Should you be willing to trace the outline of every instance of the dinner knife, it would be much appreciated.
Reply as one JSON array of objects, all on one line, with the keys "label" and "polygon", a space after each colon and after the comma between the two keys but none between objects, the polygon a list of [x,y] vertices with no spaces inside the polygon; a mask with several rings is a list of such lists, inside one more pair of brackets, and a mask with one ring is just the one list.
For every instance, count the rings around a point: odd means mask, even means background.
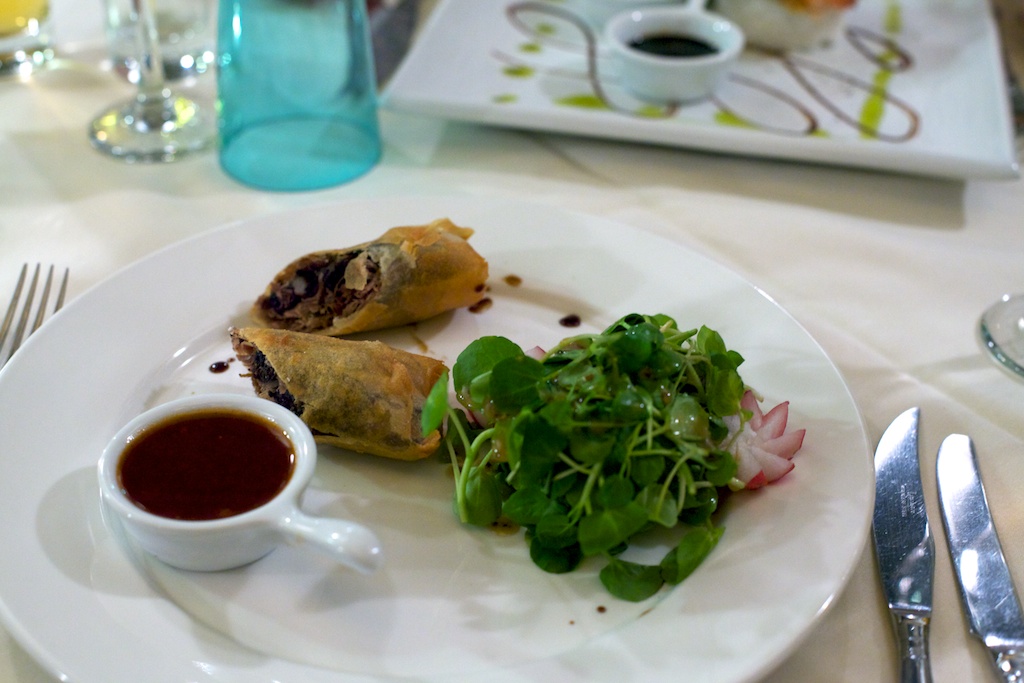
[{"label": "dinner knife", "polygon": [[998,674],[1007,682],[1019,683],[1024,680],[1024,615],[1008,569],[990,512],[979,471],[973,442],[966,435],[952,434],[943,441],[938,454],[936,466],[940,503],[947,540],[964,612],[968,620],[970,633],[986,645]]},{"label": "dinner knife", "polygon": [[893,620],[900,652],[900,683],[930,683],[932,679],[928,643],[932,606],[932,584],[934,572],[934,543],[926,511],[920,474],[918,447],[919,408],[914,407],[900,414],[884,432],[875,453],[876,493],[873,526],[877,562],[883,588]]}]

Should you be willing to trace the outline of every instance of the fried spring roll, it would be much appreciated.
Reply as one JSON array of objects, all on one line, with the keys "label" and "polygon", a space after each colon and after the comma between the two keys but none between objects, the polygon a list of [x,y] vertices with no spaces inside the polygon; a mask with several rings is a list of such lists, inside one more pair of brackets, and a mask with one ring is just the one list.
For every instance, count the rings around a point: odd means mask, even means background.
[{"label": "fried spring roll", "polygon": [[440,442],[440,432],[421,434],[420,419],[423,404],[433,385],[446,369],[440,361],[396,349],[377,341],[355,341],[267,328],[232,328],[230,332],[233,348],[238,358],[249,371],[256,394],[283,405],[299,416],[312,430],[317,441],[355,451],[402,460],[421,459],[436,451]]},{"label": "fried spring roll", "polygon": [[314,252],[295,260],[276,275],[252,307],[251,316],[256,323],[269,327],[336,336],[391,327],[424,320],[449,310],[474,304],[483,299],[488,273],[488,264],[466,241],[474,231],[455,225],[445,218],[426,225],[392,228],[377,240],[349,248]]}]

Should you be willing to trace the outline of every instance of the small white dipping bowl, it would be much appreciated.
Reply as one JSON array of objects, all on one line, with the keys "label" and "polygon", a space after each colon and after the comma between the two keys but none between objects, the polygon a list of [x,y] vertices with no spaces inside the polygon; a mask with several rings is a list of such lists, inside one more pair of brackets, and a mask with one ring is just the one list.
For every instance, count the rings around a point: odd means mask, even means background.
[{"label": "small white dipping bowl", "polygon": [[[186,570],[215,571],[239,567],[260,559],[283,542],[295,544],[305,543],[343,564],[365,573],[371,573],[379,567],[383,558],[379,541],[374,533],[360,524],[344,520],[312,517],[299,510],[299,499],[314,473],[317,455],[316,445],[308,427],[290,411],[266,399],[234,394],[207,394],[176,400],[150,409],[129,422],[109,442],[97,463],[101,496],[106,508],[121,521],[126,531],[142,548],[169,565]],[[126,494],[119,479],[119,463],[128,444],[144,430],[174,417],[220,409],[249,414],[279,427],[294,447],[294,461],[291,475],[281,490],[266,503],[234,516],[195,521],[170,518],[151,513],[139,507]]]},{"label": "small white dipping bowl", "polygon": [[[618,67],[621,85],[642,100],[662,104],[693,102],[708,98],[722,81],[743,50],[745,41],[743,32],[737,25],[724,18],[694,5],[647,7],[619,13],[606,23],[604,34],[612,58]],[[684,57],[656,55],[631,47],[631,43],[656,36],[679,36],[704,42],[715,50],[712,54]]]}]

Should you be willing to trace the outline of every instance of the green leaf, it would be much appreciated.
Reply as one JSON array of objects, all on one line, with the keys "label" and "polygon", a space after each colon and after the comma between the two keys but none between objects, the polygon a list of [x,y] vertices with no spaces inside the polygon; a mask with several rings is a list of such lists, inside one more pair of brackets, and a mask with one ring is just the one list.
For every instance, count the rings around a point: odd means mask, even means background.
[{"label": "green leaf", "polygon": [[729,366],[733,369],[738,369],[740,365],[744,362],[743,356],[737,352],[732,350],[728,350],[725,355],[728,359]]},{"label": "green leaf", "polygon": [[[463,410],[453,409],[448,412],[448,424],[443,437],[444,441],[451,444],[457,457],[464,458],[469,450],[472,439],[482,430],[470,424],[468,416]],[[447,452],[442,459],[446,462],[451,462]],[[463,435],[467,437],[463,441]]]},{"label": "green leaf", "polygon": [[434,384],[425,401],[421,413],[421,433],[425,436],[440,428],[445,416],[449,410],[448,399],[448,374],[446,370]]},{"label": "green leaf", "polygon": [[552,360],[556,361],[564,354],[555,354],[553,358],[549,357],[543,364],[549,369],[554,365],[558,371],[554,376],[554,383],[564,391],[572,391],[579,395],[589,397],[596,395],[602,395],[606,393],[608,380],[603,368],[596,366],[592,363],[582,362],[575,362],[560,367],[553,364]]},{"label": "green leaf", "polygon": [[464,391],[475,378],[490,372],[497,363],[506,358],[524,354],[519,346],[506,338],[498,336],[484,336],[470,343],[459,355],[453,369],[452,378],[456,391]]},{"label": "green leaf", "polygon": [[480,468],[474,468],[469,474],[464,492],[465,506],[467,516],[464,522],[478,526],[488,526],[494,523],[502,513],[502,499],[499,483],[494,473]]},{"label": "green leaf", "polygon": [[611,345],[611,351],[617,358],[621,369],[626,372],[636,372],[641,368],[654,351],[663,342],[663,336],[659,329],[646,321],[629,328],[614,340]]},{"label": "green leaf", "polygon": [[552,481],[548,492],[550,497],[554,500],[558,500],[569,495],[577,486],[582,487],[581,480],[585,479],[584,475],[579,472],[574,475],[568,475],[557,478]]},{"label": "green leaf", "polygon": [[675,497],[668,491],[662,496],[662,486],[657,484],[651,484],[640,491],[636,498],[636,503],[642,506],[646,512],[649,520],[668,528],[674,527],[677,522],[677,505]]},{"label": "green leaf", "polygon": [[573,413],[573,406],[567,401],[554,401],[545,403],[539,410],[534,412],[561,432],[570,432],[577,427]]},{"label": "green leaf", "polygon": [[547,479],[553,466],[558,460],[559,453],[567,446],[568,440],[564,435],[543,419],[530,416],[522,419],[522,441],[519,447],[519,460],[517,474],[521,483],[516,488],[522,488],[522,484],[543,484]]},{"label": "green leaf", "polygon": [[582,464],[591,465],[602,462],[610,453],[615,444],[615,436],[609,433],[598,434],[584,427],[574,430],[569,436],[569,451],[573,458]]},{"label": "green leaf", "polygon": [[717,510],[720,499],[718,489],[711,487],[701,487],[691,494],[686,496],[678,518],[683,523],[695,526],[708,523],[713,513]]},{"label": "green leaf", "polygon": [[556,511],[550,511],[538,520],[534,530],[535,540],[550,548],[564,548],[577,543],[577,530],[576,525],[566,514]]},{"label": "green leaf", "polygon": [[678,545],[667,554],[660,563],[661,573],[666,582],[673,585],[678,584],[691,574],[706,558],[717,544],[724,530],[720,528],[704,527],[698,527],[688,531],[683,537]]},{"label": "green leaf", "polygon": [[654,595],[665,584],[659,566],[644,565],[623,560],[612,557],[609,562],[600,572],[599,577],[602,583],[611,594],[621,599],[633,602],[640,602]]},{"label": "green leaf", "polygon": [[669,433],[673,438],[684,441],[703,442],[708,438],[710,431],[708,414],[698,400],[694,396],[687,394],[677,395],[669,407],[666,425]]},{"label": "green leaf", "polygon": [[684,356],[680,353],[676,351],[664,348],[658,348],[651,355],[647,362],[651,377],[657,378],[674,377],[681,373],[685,364]]},{"label": "green leaf", "polygon": [[711,442],[716,443],[722,442],[729,435],[729,429],[721,417],[715,416],[710,416],[710,429],[709,433]]},{"label": "green leaf", "polygon": [[598,511],[585,516],[580,520],[578,533],[581,550],[587,556],[607,552],[621,543],[627,542],[630,537],[642,529],[649,522],[646,510],[634,501],[623,507]]},{"label": "green leaf", "polygon": [[635,494],[635,488],[629,480],[619,475],[614,475],[606,478],[600,485],[594,497],[597,503],[601,506],[608,509],[622,507],[631,502]]},{"label": "green leaf", "polygon": [[496,450],[502,453],[513,468],[517,468],[521,458],[520,454],[523,440],[523,429],[526,422],[534,418],[528,412],[511,419],[504,419],[497,421],[494,427],[493,438]]},{"label": "green leaf", "polygon": [[[487,405],[490,392],[490,384],[491,372],[488,371],[472,378],[466,387],[457,391],[457,395],[463,402],[468,407],[472,409]],[[464,399],[468,397],[468,404]]]},{"label": "green leaf", "polygon": [[706,480],[714,486],[719,487],[724,487],[732,480],[736,473],[738,468],[735,458],[729,452],[718,450],[708,452],[704,459],[706,468],[704,474]]},{"label": "green leaf", "polygon": [[637,456],[635,455],[630,458],[630,477],[636,485],[642,488],[650,484],[657,482],[665,470],[665,458],[660,455],[653,455]]},{"label": "green leaf", "polygon": [[743,381],[735,369],[723,369],[715,367],[709,373],[707,383],[707,407],[709,412],[721,416],[735,415],[740,409],[740,401],[745,390]]},{"label": "green leaf", "polygon": [[[654,325],[660,329],[674,330],[678,330],[678,326],[675,320],[669,316],[664,314],[656,314],[649,317],[649,321]],[[686,336],[690,336],[688,333]]]},{"label": "green leaf", "polygon": [[499,410],[508,413],[514,413],[527,406],[536,403],[539,399],[538,383],[545,375],[545,368],[538,360],[522,355],[505,358],[494,365],[490,381],[490,391],[492,399]]},{"label": "green leaf", "polygon": [[695,346],[697,350],[708,356],[718,353],[726,353],[727,349],[723,339],[719,333],[705,326],[701,326],[697,334]]},{"label": "green leaf", "polygon": [[602,469],[606,472],[613,472],[620,471],[621,467],[628,457],[628,449],[631,436],[628,430],[624,429],[618,431],[617,437],[616,441],[611,450],[602,462]]},{"label": "green leaf", "polygon": [[537,488],[527,488],[516,491],[503,503],[502,510],[506,516],[514,522],[523,526],[534,525],[551,509],[552,505],[556,505],[543,491]]},{"label": "green leaf", "polygon": [[568,509],[581,509],[582,505],[582,500],[587,488],[586,483],[589,478],[588,474],[578,473],[573,476],[568,476],[553,480],[551,488],[552,496],[557,496],[556,499],[564,503]]},{"label": "green leaf", "polygon": [[637,325],[642,324],[647,321],[648,317],[644,315],[636,313],[631,313],[624,316],[604,330],[604,335],[611,335],[618,332],[623,332]]},{"label": "green leaf", "polygon": [[580,563],[583,557],[578,545],[572,545],[561,548],[553,548],[543,544],[535,536],[530,543],[530,556],[532,561],[543,570],[550,573],[566,573],[575,570]]},{"label": "green leaf", "polygon": [[617,392],[611,403],[611,417],[614,421],[627,424],[645,420],[649,416],[648,403],[644,393],[633,386]]}]

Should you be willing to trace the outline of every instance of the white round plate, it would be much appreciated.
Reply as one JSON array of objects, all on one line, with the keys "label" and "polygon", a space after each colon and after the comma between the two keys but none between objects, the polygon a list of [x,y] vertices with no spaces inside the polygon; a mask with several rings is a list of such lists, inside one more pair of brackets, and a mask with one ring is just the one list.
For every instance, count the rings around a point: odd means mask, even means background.
[{"label": "white round plate", "polygon": [[[804,330],[765,295],[740,277],[668,240],[596,217],[504,201],[413,199],[337,204],[259,217],[177,244],[134,264],[77,298],[40,330],[0,373],[0,495],[5,515],[0,530],[0,616],[16,638],[56,676],[81,683],[183,683],[197,681],[313,683],[402,680],[447,683],[484,680],[501,683],[737,682],[761,677],[793,649],[844,585],[866,540],[873,489],[870,455],[858,411],[836,368]],[[325,448],[305,508],[361,521],[379,533],[386,552],[385,569],[370,578],[339,568],[302,547],[284,547],[243,570],[209,574],[174,571],[138,552],[101,513],[94,466],[105,442],[130,418],[154,404],[196,392],[252,390],[236,361],[227,373],[211,373],[209,365],[232,357],[226,329],[246,322],[247,307],[282,265],[311,250],[344,247],[372,239],[391,226],[426,222],[444,215],[477,231],[470,241],[490,262],[490,307],[476,313],[462,310],[378,336],[389,343],[451,362],[466,344],[480,335],[503,334],[525,347],[547,346],[577,331],[597,331],[628,312],[667,313],[684,326],[709,325],[746,358],[741,375],[767,397],[764,405],[791,400],[791,426],[808,430],[793,472],[775,486],[729,497],[720,518],[726,533],[708,560],[682,584],[636,605],[606,595],[590,565],[571,575],[548,575],[532,565],[522,536],[460,526],[452,514],[450,472],[439,459],[404,464]],[[570,313],[581,316],[580,328],[564,328],[558,321]]]}]

